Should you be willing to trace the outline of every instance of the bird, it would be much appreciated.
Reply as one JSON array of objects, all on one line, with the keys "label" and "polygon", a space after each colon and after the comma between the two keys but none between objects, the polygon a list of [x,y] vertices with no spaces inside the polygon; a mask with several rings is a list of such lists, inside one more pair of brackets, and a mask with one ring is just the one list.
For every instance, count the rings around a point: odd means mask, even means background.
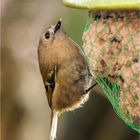
[{"label": "bird", "polygon": [[83,49],[68,36],[65,32],[62,27],[62,19],[60,19],[53,25],[52,25],[43,32],[40,37],[38,48],[38,56],[39,66],[47,96],[49,106],[51,109],[51,113],[50,136],[50,140],[54,140],[56,138],[57,128],[58,118],[61,114],[65,112],[74,110],[80,107],[88,100],[89,96],[89,91],[98,83],[96,83],[92,85],[93,78],[90,72],[88,64]]}]

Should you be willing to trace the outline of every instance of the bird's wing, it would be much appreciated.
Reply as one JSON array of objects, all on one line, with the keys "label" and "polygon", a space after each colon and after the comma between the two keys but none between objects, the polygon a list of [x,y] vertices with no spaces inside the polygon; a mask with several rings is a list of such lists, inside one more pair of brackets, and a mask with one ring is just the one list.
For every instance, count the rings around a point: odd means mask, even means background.
[{"label": "bird's wing", "polygon": [[45,87],[48,101],[49,106],[51,107],[52,103],[52,95],[55,87],[56,77],[56,66],[54,66],[51,71],[50,71],[46,73],[47,77],[46,75],[47,78],[45,80]]}]

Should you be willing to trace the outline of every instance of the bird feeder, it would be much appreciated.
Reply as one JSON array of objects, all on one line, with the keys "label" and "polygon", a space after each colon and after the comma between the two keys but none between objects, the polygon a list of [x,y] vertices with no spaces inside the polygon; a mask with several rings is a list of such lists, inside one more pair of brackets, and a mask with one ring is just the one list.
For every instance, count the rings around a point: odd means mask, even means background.
[{"label": "bird feeder", "polygon": [[93,0],[95,1],[87,0],[63,0],[64,5],[71,7],[78,8],[89,9],[89,17],[85,26],[85,29],[83,33],[83,48],[88,59],[91,71],[96,80],[100,86],[111,103],[115,111],[124,122],[129,126],[138,132],[140,132],[140,127],[139,123],[140,119],[140,62],[140,15],[139,11],[140,7],[140,0],[105,0],[107,1],[101,0]]}]

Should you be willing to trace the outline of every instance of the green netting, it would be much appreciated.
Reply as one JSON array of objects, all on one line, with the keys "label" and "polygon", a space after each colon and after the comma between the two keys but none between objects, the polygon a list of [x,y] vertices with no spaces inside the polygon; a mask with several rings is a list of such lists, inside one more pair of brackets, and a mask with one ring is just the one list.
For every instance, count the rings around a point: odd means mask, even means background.
[{"label": "green netting", "polygon": [[138,132],[140,132],[140,124],[139,126],[140,115],[140,61],[140,18],[138,10],[133,10],[129,11],[123,10],[125,11],[98,11],[90,13],[87,22],[83,35],[83,47],[85,52],[88,57],[91,70],[92,73],[95,77],[98,83],[111,103],[115,111],[124,122],[129,126]]}]

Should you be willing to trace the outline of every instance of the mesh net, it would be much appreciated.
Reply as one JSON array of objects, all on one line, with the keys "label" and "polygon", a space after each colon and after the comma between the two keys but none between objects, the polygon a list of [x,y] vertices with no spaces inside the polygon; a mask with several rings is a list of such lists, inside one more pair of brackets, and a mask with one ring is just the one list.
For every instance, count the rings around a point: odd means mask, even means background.
[{"label": "mesh net", "polygon": [[140,132],[140,127],[139,123],[140,119],[140,106],[139,108],[140,102],[140,61],[140,24],[139,11],[129,11],[102,11],[90,12],[85,29],[83,35],[83,47],[85,52],[88,57],[91,70],[92,73],[96,79],[98,83],[111,103],[115,111],[124,122],[136,131]]}]

